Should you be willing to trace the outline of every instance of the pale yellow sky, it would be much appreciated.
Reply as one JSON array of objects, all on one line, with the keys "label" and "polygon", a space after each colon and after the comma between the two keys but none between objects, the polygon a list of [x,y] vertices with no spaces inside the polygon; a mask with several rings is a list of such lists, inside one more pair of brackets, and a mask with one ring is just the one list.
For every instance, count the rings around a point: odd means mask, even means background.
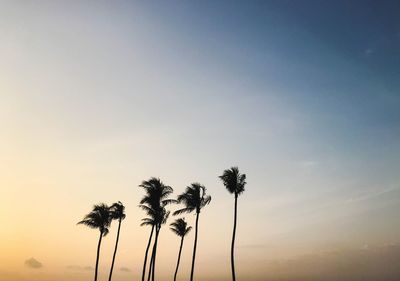
[{"label": "pale yellow sky", "polygon": [[[313,105],[319,109],[310,113],[300,100],[311,100],[294,91],[286,82],[264,85],[261,72],[245,73],[240,64],[252,59],[240,51],[232,63],[225,55],[233,50],[211,30],[203,41],[203,30],[193,23],[193,34],[175,27],[176,22],[152,5],[126,2],[93,4],[56,1],[31,2],[5,1],[0,3],[0,220],[0,279],[5,281],[88,280],[93,273],[83,267],[94,267],[98,232],[75,224],[97,203],[104,202],[108,204],[121,200],[126,206],[127,217],[122,226],[121,239],[116,264],[115,281],[138,279],[150,229],[139,226],[143,213],[137,206],[143,192],[137,185],[152,176],[159,177],[179,194],[188,184],[199,181],[207,187],[213,201],[201,214],[196,274],[200,280],[228,280],[230,275],[229,254],[232,225],[233,199],[217,178],[224,169],[236,165],[249,177],[246,192],[240,197],[236,254],[238,276],[243,280],[288,280],[332,275],[339,260],[345,260],[344,267],[356,260],[365,266],[380,259],[399,255],[400,223],[397,216],[400,208],[399,146],[394,139],[382,137],[380,144],[373,138],[364,143],[352,135],[353,130],[329,119],[342,113],[325,113],[318,100]],[[161,233],[157,267],[158,275],[166,281],[172,277],[180,240],[165,226]],[[104,239],[101,258],[101,280],[106,280],[117,230],[113,224],[110,234]],[[289,71],[293,62],[288,62],[272,49],[266,48],[263,53],[268,62],[262,71],[273,76],[279,66]],[[192,232],[185,242],[180,275],[184,279],[189,274],[193,237]],[[44,265],[39,269],[28,268],[23,262],[32,257]],[[346,278],[350,281],[364,266],[355,267]],[[315,66],[301,65],[306,71],[313,71]],[[188,221],[193,225],[195,216],[187,215]],[[318,273],[311,265],[321,265]],[[330,129],[339,131],[333,138]],[[129,272],[119,271],[121,267],[129,268]],[[394,269],[386,274],[398,274]]]}]

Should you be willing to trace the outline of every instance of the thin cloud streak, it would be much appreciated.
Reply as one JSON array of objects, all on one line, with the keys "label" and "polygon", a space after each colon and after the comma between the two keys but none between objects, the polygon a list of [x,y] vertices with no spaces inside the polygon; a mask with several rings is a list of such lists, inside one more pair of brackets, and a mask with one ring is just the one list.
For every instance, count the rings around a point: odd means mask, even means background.
[{"label": "thin cloud streak", "polygon": [[29,259],[24,262],[25,266],[30,267],[28,268],[38,269],[43,267],[43,264],[34,258],[31,258]]}]

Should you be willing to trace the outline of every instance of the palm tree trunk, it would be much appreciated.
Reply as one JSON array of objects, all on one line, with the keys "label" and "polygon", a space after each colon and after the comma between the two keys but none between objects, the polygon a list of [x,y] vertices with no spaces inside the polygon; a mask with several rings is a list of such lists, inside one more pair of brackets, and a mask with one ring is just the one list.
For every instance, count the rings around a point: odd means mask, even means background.
[{"label": "palm tree trunk", "polygon": [[174,281],[176,281],[176,279],[178,271],[180,261],[182,248],[183,246],[184,236],[182,236],[181,241],[179,252],[178,257],[176,268],[174,276]]},{"label": "palm tree trunk", "polygon": [[154,249],[155,245],[153,244],[152,254],[151,255],[149,269],[148,274],[147,281],[150,281],[151,279],[152,274],[152,270],[154,262]]},{"label": "palm tree trunk", "polygon": [[235,238],[236,234],[237,216],[237,202],[238,196],[239,195],[235,194],[234,214],[234,223],[232,239],[231,250],[231,261],[232,277],[232,281],[236,281],[235,272],[234,252]]},{"label": "palm tree trunk", "polygon": [[154,250],[153,254],[154,254],[153,258],[152,273],[152,279],[150,280],[154,281],[155,279],[155,272],[156,258],[157,246],[158,242],[158,238],[160,230],[161,229],[156,229],[156,234],[154,246]]},{"label": "palm tree trunk", "polygon": [[149,271],[147,281],[150,281],[154,273],[153,269],[155,260],[155,253],[158,241],[158,230],[157,226],[155,226],[156,232],[155,236],[155,240],[153,244],[152,252],[150,260]]},{"label": "palm tree trunk", "polygon": [[194,249],[193,250],[192,264],[191,269],[190,281],[193,281],[194,270],[195,260],[197,244],[198,231],[198,227],[199,213],[201,212],[197,212],[196,216],[195,231]]},{"label": "palm tree trunk", "polygon": [[114,266],[115,259],[117,251],[119,238],[121,223],[121,219],[119,219],[119,222],[117,234],[115,247],[114,251],[113,256],[111,267],[109,275],[109,281],[111,281],[112,277],[113,270]]},{"label": "palm tree trunk", "polygon": [[103,235],[103,233],[104,232],[100,231],[100,235],[98,243],[97,252],[96,263],[95,270],[94,281],[97,281],[98,267],[100,252],[100,248]]},{"label": "palm tree trunk", "polygon": [[148,252],[151,244],[151,240],[153,235],[154,230],[154,226],[152,226],[152,227],[149,239],[146,250],[145,255],[144,263],[143,267],[142,276],[142,281],[145,281],[145,275],[147,260]]}]

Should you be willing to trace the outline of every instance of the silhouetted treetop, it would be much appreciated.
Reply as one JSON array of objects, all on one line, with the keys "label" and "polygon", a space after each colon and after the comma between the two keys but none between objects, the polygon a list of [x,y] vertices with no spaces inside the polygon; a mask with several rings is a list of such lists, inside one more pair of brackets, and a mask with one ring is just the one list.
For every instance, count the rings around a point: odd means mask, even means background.
[{"label": "silhouetted treetop", "polygon": [[232,168],[225,170],[224,170],[223,174],[219,177],[222,181],[227,190],[231,193],[237,195],[235,196],[239,195],[244,192],[246,183],[246,175],[240,173],[238,167],[232,167]]},{"label": "silhouetted treetop", "polygon": [[125,206],[119,201],[110,206],[110,215],[112,219],[120,220],[124,220],[126,216],[125,211]]},{"label": "silhouetted treetop", "polygon": [[191,226],[187,226],[187,221],[186,223],[185,219],[179,218],[169,225],[171,226],[170,229],[177,235],[181,237],[183,237],[188,233],[189,233],[192,228]]},{"label": "silhouetted treetop", "polygon": [[210,203],[212,197],[206,194],[206,187],[198,183],[193,183],[187,187],[185,191],[177,197],[177,202],[182,203],[185,207],[174,212],[173,215],[178,215],[184,213],[189,213],[195,210],[198,214],[201,209],[205,206]]},{"label": "silhouetted treetop", "polygon": [[176,201],[172,199],[167,199],[168,196],[172,194],[173,188],[164,184],[159,178],[152,177],[148,180],[142,182],[139,186],[145,190],[145,196],[141,199],[140,204],[145,204],[152,208],[156,209],[159,206],[165,206],[172,203],[175,203]]},{"label": "silhouetted treetop", "polygon": [[82,224],[94,229],[99,229],[103,236],[107,235],[109,231],[109,227],[111,223],[111,219],[110,211],[109,207],[106,204],[102,203],[100,204],[94,205],[93,209],[90,213],[86,215],[82,221],[78,222],[78,224]]}]

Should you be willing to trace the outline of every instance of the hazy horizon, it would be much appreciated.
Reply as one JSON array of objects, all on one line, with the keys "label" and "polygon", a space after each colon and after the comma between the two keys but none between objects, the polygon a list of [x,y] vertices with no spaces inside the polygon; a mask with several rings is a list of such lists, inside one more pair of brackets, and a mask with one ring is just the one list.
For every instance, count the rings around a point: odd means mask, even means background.
[{"label": "hazy horizon", "polygon": [[[232,233],[233,199],[217,177],[226,169],[236,165],[248,176],[246,192],[240,197],[236,246],[236,268],[238,280],[255,281],[338,281],[396,281],[400,276],[400,19],[400,3],[396,1],[167,1],[5,1],[0,1],[0,222],[0,279],[6,281],[91,280],[95,261],[98,232],[76,225],[95,203],[123,201],[127,215],[122,227],[114,281],[139,280],[149,228],[138,226],[144,213],[137,207],[144,191],[137,186],[154,175],[174,188],[174,197],[195,181],[205,185],[213,200],[201,214],[195,280],[230,280],[230,241]],[[161,231],[156,273],[160,281],[172,280],[180,240],[166,226]],[[100,261],[100,280],[106,280],[117,229],[115,222],[104,239]],[[179,279],[185,281],[189,277],[193,238],[190,232],[184,247]],[[186,216],[190,224],[194,224],[193,214]]]}]

